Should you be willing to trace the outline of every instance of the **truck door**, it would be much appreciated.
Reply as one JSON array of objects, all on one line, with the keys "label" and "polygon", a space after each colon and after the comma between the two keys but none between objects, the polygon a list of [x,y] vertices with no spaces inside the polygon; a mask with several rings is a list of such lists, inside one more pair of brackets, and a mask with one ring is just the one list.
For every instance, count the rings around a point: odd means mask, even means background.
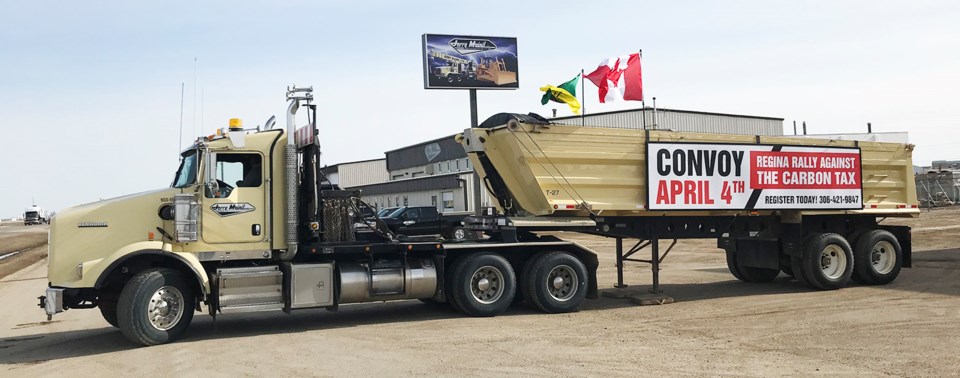
[{"label": "truck door", "polygon": [[401,233],[408,235],[418,235],[422,234],[422,224],[420,218],[420,208],[407,208],[401,216],[402,227],[401,228]]},{"label": "truck door", "polygon": [[435,207],[422,207],[421,210],[420,219],[423,234],[441,234],[441,219]]},{"label": "truck door", "polygon": [[214,164],[208,164],[207,175],[214,175],[216,185],[205,185],[201,213],[202,228],[201,233],[203,241],[207,243],[251,243],[264,241],[266,231],[264,227],[266,218],[265,211],[265,191],[263,158],[261,154],[252,152],[219,152],[210,154],[209,158],[214,160]]}]

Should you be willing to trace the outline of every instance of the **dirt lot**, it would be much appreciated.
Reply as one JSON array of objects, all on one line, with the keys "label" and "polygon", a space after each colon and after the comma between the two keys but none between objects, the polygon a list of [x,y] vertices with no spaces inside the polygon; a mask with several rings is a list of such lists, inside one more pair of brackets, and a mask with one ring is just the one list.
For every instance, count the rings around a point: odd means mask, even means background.
[{"label": "dirt lot", "polygon": [[49,227],[45,225],[37,225],[25,226],[20,222],[1,222],[0,227],[0,279],[31,265],[46,257],[47,231]]},{"label": "dirt lot", "polygon": [[[210,317],[198,315],[185,338],[176,344],[134,349],[119,332],[105,323],[96,310],[71,310],[47,324],[36,300],[46,285],[44,261],[0,280],[0,375],[34,376],[65,373],[133,375],[186,374],[200,376],[267,375],[432,375],[487,376],[494,374],[550,376],[565,375],[619,376],[678,375],[729,375],[740,376],[803,375],[937,376],[960,375],[960,210],[938,210],[906,222],[914,227],[914,269],[904,269],[899,279],[886,287],[854,286],[831,292],[814,292],[783,275],[773,284],[747,284],[734,280],[726,268],[723,256],[710,241],[680,242],[663,265],[664,289],[677,303],[660,306],[636,306],[623,299],[603,298],[586,302],[580,313],[544,315],[520,306],[497,318],[465,318],[448,309],[412,301],[344,306],[338,313],[312,309],[288,315],[273,313],[222,316],[215,324]],[[613,240],[571,233],[562,235],[601,252],[600,287],[609,292],[615,279]],[[630,265],[626,281],[641,292],[650,282],[649,266]]]}]

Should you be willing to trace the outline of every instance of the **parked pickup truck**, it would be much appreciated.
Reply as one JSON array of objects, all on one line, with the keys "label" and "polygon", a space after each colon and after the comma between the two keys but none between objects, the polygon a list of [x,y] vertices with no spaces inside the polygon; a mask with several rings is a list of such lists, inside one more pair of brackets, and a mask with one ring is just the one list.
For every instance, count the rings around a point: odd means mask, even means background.
[{"label": "parked pickup truck", "polygon": [[470,238],[474,234],[464,229],[462,222],[469,212],[450,214],[439,213],[435,207],[426,206],[424,207],[395,207],[380,209],[377,214],[390,230],[396,233],[410,236],[417,235],[432,235],[439,234],[454,240],[464,240]]}]

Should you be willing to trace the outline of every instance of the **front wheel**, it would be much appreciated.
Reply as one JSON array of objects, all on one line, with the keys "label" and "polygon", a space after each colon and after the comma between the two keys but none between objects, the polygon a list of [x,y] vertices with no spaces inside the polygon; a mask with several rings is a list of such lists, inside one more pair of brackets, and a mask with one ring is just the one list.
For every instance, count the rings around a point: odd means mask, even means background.
[{"label": "front wheel", "polygon": [[101,301],[98,303],[98,307],[104,320],[114,327],[118,327],[117,310],[117,301]]},{"label": "front wheel", "polygon": [[176,270],[163,268],[144,271],[133,277],[124,287],[119,297],[117,318],[120,330],[127,338],[138,344],[146,346],[168,343],[176,339],[185,332],[191,322],[195,308],[195,295],[192,289],[186,282],[182,274]]},{"label": "front wheel", "polygon": [[479,253],[461,258],[454,264],[450,281],[451,285],[448,289],[448,294],[452,296],[454,305],[465,313],[472,316],[494,316],[503,313],[513,301],[516,290],[516,278],[513,268],[506,259],[496,253]]}]

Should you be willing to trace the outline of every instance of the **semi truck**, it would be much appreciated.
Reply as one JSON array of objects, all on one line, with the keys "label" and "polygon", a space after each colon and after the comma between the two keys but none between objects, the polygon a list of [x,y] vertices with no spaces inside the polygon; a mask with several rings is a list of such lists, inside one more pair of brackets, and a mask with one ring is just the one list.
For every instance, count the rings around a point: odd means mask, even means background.
[{"label": "semi truck", "polygon": [[[622,285],[624,263],[641,260],[652,264],[654,289],[659,285],[659,264],[669,251],[660,254],[660,240],[712,238],[725,251],[730,272],[741,281],[768,282],[783,271],[819,290],[840,289],[852,278],[867,284],[885,284],[896,278],[902,267],[910,267],[910,235],[908,227],[883,225],[884,217],[917,217],[916,195],[910,181],[912,146],[900,144],[561,126],[523,115],[499,114],[457,136],[497,206],[487,213],[462,220],[467,229],[486,234],[482,239],[458,241],[398,234],[373,216],[357,191],[324,187],[319,157],[318,130],[311,88],[287,87],[286,129],[276,128],[273,116],[262,128],[244,129],[239,120],[185,149],[170,187],[65,209],[55,216],[50,228],[48,287],[38,302],[49,318],[67,309],[99,309],[104,319],[137,345],[155,345],[174,341],[186,331],[195,313],[204,312],[215,318],[237,312],[329,309],[355,303],[413,299],[448,304],[468,316],[498,316],[515,302],[525,302],[547,314],[577,311],[585,299],[598,298],[596,251],[551,235],[552,231],[573,231],[616,238],[618,285]],[[650,260],[632,257],[643,248],[650,248]],[[297,113],[305,111],[307,122],[298,128]],[[637,243],[625,250],[624,240]],[[358,233],[357,222],[367,225]]]},{"label": "semi truck", "polygon": [[24,225],[37,225],[44,224],[48,223],[47,215],[43,208],[36,205],[34,205],[24,210]]}]

